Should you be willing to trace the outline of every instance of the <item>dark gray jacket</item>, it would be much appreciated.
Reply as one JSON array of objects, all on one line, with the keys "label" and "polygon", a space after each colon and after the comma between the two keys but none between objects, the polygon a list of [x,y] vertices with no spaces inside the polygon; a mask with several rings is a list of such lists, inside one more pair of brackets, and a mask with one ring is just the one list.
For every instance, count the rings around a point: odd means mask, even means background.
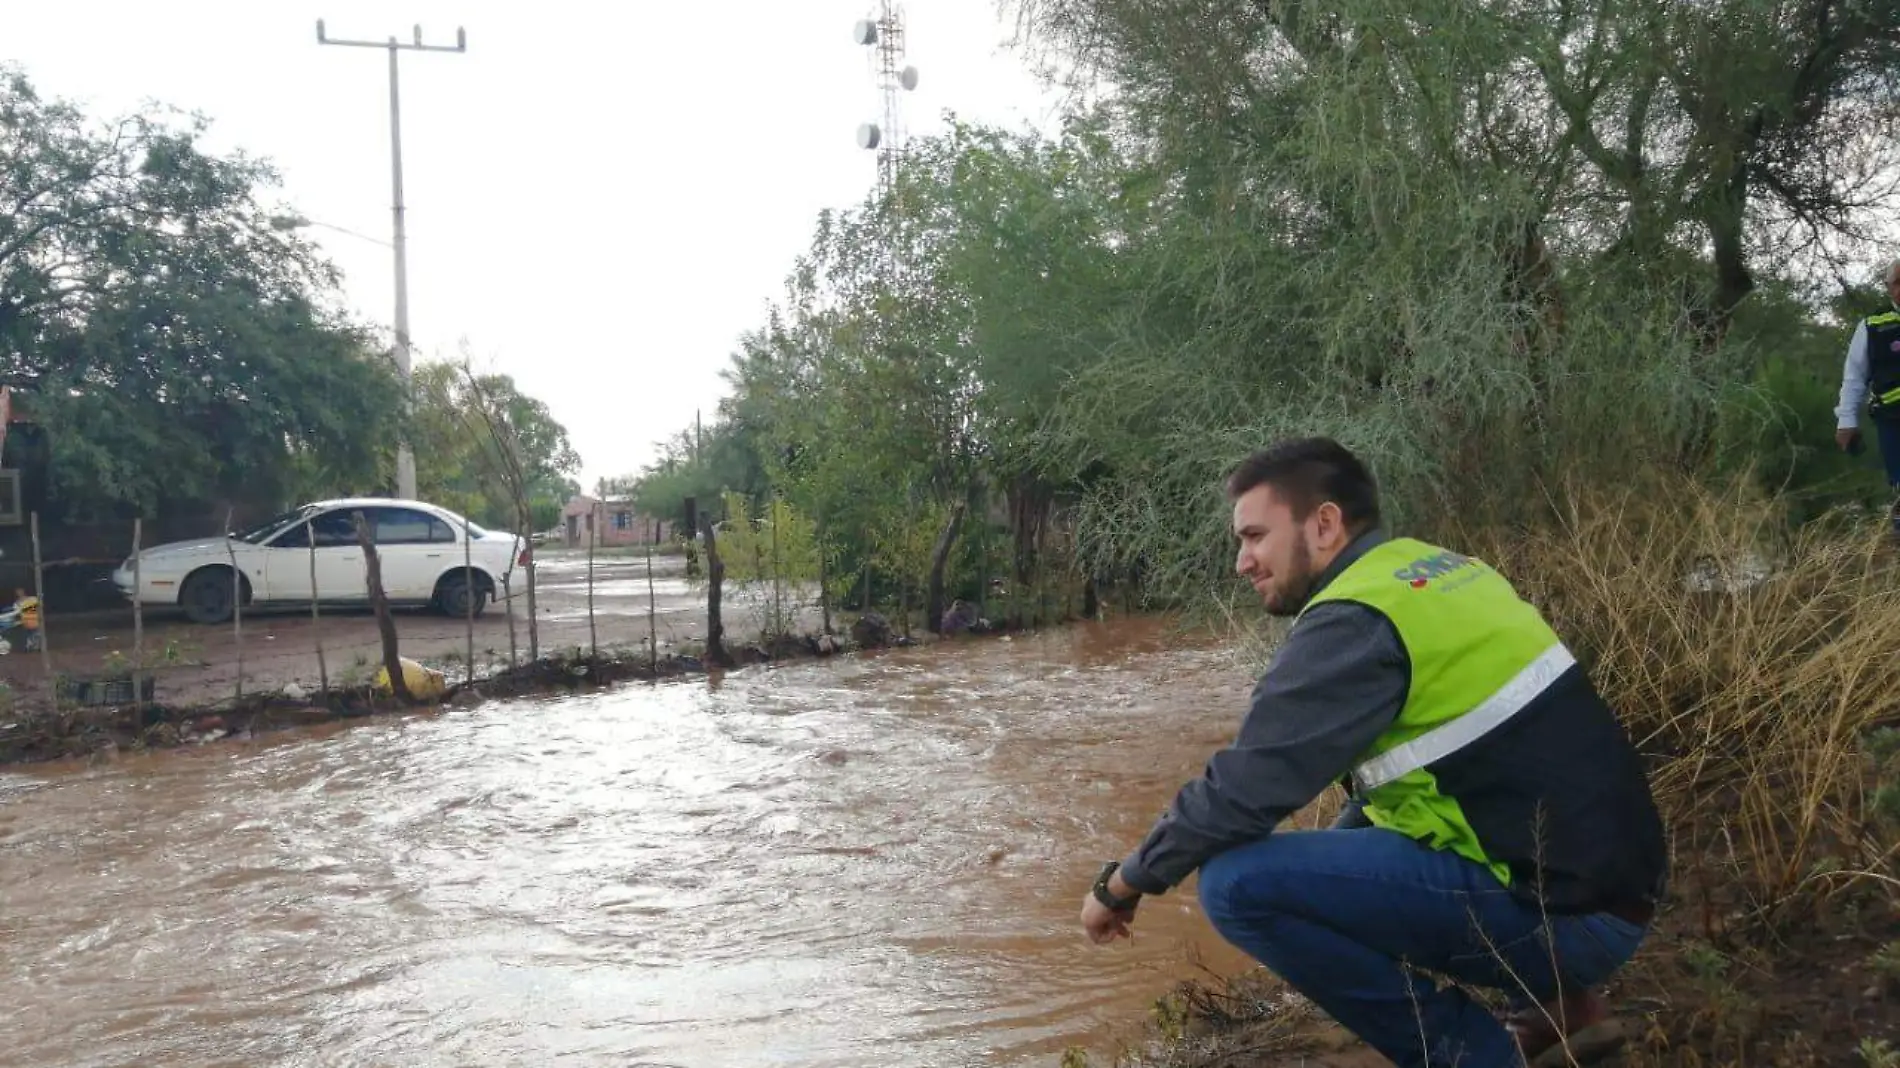
[{"label": "dark gray jacket", "polygon": [[[1257,684],[1235,742],[1210,758],[1201,777],[1182,787],[1165,816],[1122,864],[1121,875],[1132,888],[1151,894],[1166,892],[1218,852],[1263,837],[1349,772],[1357,759],[1397,717],[1409,688],[1409,660],[1394,627],[1380,612],[1354,602],[1328,602],[1312,607],[1294,627]],[[1388,540],[1377,528],[1359,537],[1322,572],[1315,593],[1370,549]],[[1342,813],[1342,825],[1363,825],[1356,804]]]},{"label": "dark gray jacket", "polygon": [[[1646,916],[1665,889],[1668,845],[1639,757],[1613,710],[1601,699],[1581,665],[1571,664],[1504,723],[1428,766],[1440,790],[1457,802],[1488,857],[1509,868],[1511,892],[1556,914],[1611,910],[1622,916]],[[1410,661],[1399,634],[1380,611],[1355,602],[1329,601],[1314,606],[1299,619],[1259,684],[1235,742],[1210,759],[1202,776],[1180,790],[1170,810],[1124,863],[1124,880],[1143,892],[1164,893],[1216,853],[1261,838],[1349,772],[1353,764],[1397,718],[1409,693]],[[1375,530],[1357,540],[1319,576],[1320,589],[1386,538]],[[1350,806],[1338,825],[1360,825],[1361,813]]]}]

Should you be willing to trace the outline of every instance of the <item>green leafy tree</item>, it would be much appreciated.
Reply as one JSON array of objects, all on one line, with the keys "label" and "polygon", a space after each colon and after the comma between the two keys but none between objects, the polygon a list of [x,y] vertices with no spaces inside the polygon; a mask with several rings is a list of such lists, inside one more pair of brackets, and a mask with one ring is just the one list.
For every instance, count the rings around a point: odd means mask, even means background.
[{"label": "green leafy tree", "polygon": [[[719,440],[746,443],[763,474],[744,493],[779,492],[816,522],[831,583],[851,575],[881,603],[911,599],[922,568],[947,571],[980,596],[1000,564],[1016,601],[1085,575],[1129,582],[1151,597],[1215,607],[1231,584],[1218,476],[1237,457],[1282,434],[1326,432],[1371,456],[1397,522],[1426,531],[1439,522],[1525,522],[1558,480],[1619,479],[1656,464],[1717,478],[1747,468],[1768,484],[1800,483],[1808,508],[1878,490],[1852,461],[1832,453],[1827,417],[1847,321],[1828,304],[1891,206],[1900,148],[1878,133],[1900,115],[1898,0],[1844,8],[1827,0],[1530,7],[1388,0],[1225,0],[1169,5],[1136,0],[1019,0],[1022,24],[1085,77],[1101,75],[1114,92],[1049,138],[959,124],[913,143],[892,197],[821,217],[777,307],[737,346]],[[737,482],[712,475],[697,448],[647,472],[642,488],[708,495]]]},{"label": "green leafy tree", "polygon": [[94,123],[69,104],[44,100],[18,72],[0,72],[0,374],[22,394],[22,408],[48,431],[55,496],[70,516],[127,508],[154,510],[229,497],[275,503],[316,491],[369,488],[381,482],[381,452],[398,425],[400,405],[392,368],[366,335],[333,311],[336,275],[311,247],[280,227],[262,197],[276,180],[269,168],[244,156],[212,156],[198,143],[204,125],[149,111],[107,124]]},{"label": "green leafy tree", "polygon": [[475,518],[479,522],[514,529],[520,522],[509,481],[511,466],[501,452],[505,448],[518,448],[534,530],[556,527],[563,507],[580,489],[573,477],[581,462],[562,426],[543,402],[520,392],[510,375],[469,375],[463,365],[433,360],[415,366],[413,377],[417,389],[412,439],[417,458],[418,493],[426,499]]}]

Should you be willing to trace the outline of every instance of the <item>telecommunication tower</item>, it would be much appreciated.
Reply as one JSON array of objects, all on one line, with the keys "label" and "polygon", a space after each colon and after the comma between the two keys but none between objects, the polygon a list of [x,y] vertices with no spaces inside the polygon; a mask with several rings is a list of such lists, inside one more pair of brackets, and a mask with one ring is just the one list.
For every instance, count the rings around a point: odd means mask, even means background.
[{"label": "telecommunication tower", "polygon": [[916,90],[919,77],[916,67],[905,64],[905,34],[903,8],[896,0],[879,0],[878,10],[870,17],[858,20],[854,27],[854,41],[870,50],[870,61],[882,98],[882,122],[866,122],[859,127],[857,138],[860,147],[878,153],[878,186],[881,201],[887,201],[895,188],[897,173],[904,149],[904,134],[900,102],[901,93]]}]

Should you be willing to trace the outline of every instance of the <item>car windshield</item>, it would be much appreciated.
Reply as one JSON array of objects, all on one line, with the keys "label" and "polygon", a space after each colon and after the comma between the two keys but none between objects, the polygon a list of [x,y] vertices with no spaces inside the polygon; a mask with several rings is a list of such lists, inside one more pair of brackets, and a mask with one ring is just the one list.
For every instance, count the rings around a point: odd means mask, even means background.
[{"label": "car windshield", "polygon": [[256,544],[279,529],[299,519],[303,518],[312,511],[313,506],[305,505],[291,511],[280,514],[263,523],[239,531],[231,532],[228,536],[236,540]]}]

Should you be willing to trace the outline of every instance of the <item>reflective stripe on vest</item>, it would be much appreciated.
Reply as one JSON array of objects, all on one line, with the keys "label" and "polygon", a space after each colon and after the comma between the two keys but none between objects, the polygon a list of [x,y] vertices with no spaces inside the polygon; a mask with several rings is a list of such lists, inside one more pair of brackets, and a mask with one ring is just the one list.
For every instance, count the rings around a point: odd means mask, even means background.
[{"label": "reflective stripe on vest", "polygon": [[1550,683],[1540,673],[1553,670],[1563,642],[1535,607],[1521,598],[1506,579],[1480,560],[1414,539],[1397,538],[1369,548],[1312,597],[1307,610],[1330,601],[1354,601],[1382,614],[1395,630],[1410,669],[1404,701],[1395,720],[1354,760],[1368,777],[1381,783],[1355,792],[1365,799],[1364,814],[1376,826],[1400,832],[1435,849],[1449,850],[1485,866],[1505,887],[1513,884],[1511,867],[1488,853],[1457,797],[1443,792],[1428,762],[1475,742],[1530,699],[1531,693],[1511,701],[1499,695],[1541,690]]},{"label": "reflective stripe on vest", "polygon": [[1549,648],[1492,695],[1470,711],[1359,765],[1352,774],[1356,787],[1362,793],[1394,781],[1411,772],[1429,766],[1477,741],[1525,708],[1577,662],[1567,647],[1560,643]]}]

